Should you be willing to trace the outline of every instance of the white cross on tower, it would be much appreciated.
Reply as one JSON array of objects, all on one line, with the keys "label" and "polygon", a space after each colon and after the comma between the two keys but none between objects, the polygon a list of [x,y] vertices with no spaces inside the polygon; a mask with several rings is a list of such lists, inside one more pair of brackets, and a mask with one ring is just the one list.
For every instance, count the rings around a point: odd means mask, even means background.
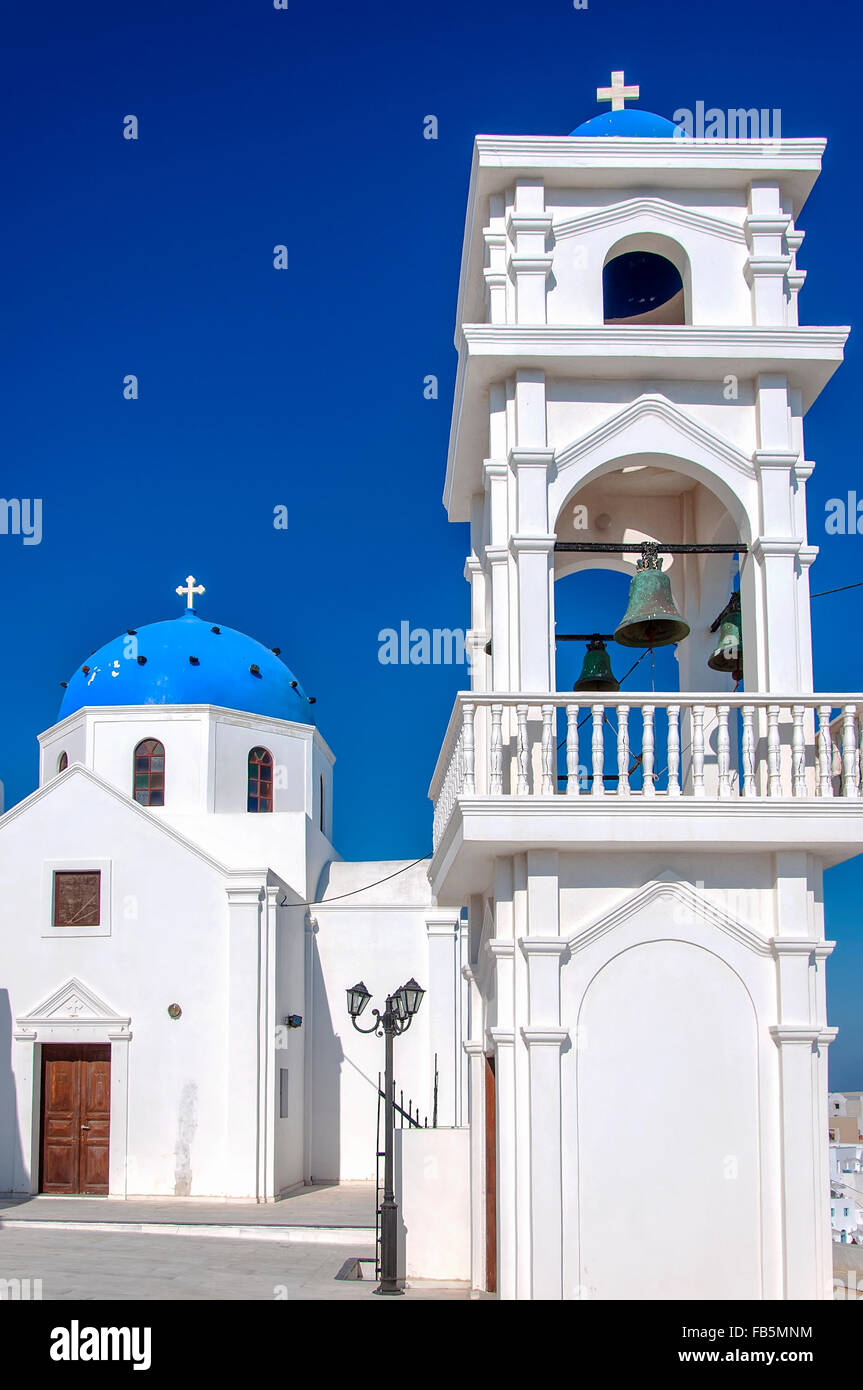
[{"label": "white cross on tower", "polygon": [[620,70],[611,72],[611,86],[597,89],[596,96],[598,101],[610,101],[612,111],[624,110],[626,98],[637,100],[641,91],[638,85],[625,86],[624,71]]},{"label": "white cross on tower", "polygon": [[205,593],[205,587],[202,585],[196,585],[195,576],[188,575],[184,586],[177,586],[176,593],[181,597],[185,596],[187,601],[187,608],[191,610],[194,606],[194,596]]}]

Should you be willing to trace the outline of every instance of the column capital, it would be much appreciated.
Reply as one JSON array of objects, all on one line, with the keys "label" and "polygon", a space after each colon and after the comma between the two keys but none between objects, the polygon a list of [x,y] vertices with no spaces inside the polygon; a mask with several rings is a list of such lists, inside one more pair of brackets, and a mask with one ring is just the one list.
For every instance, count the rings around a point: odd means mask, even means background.
[{"label": "column capital", "polygon": [[553,222],[552,214],[548,212],[530,214],[516,211],[511,209],[507,214],[506,223],[506,230],[511,238],[523,233],[538,235],[542,234],[547,235],[551,232]]},{"label": "column capital", "polygon": [[495,1026],[487,1029],[487,1034],[495,1048],[506,1047],[513,1047],[515,1042],[515,1035],[513,1030]]},{"label": "column capital", "polygon": [[454,938],[458,931],[460,920],[459,911],[448,912],[441,912],[425,916],[427,936],[440,936],[448,938]]},{"label": "column capital", "polygon": [[488,482],[497,479],[505,479],[507,475],[508,464],[506,459],[496,459],[488,458],[483,460],[482,469],[484,481]]},{"label": "column capital", "polygon": [[492,565],[504,563],[508,560],[510,551],[508,545],[496,546],[489,545],[484,548],[487,560]]},{"label": "column capital", "polygon": [[463,1049],[466,1054],[471,1057],[484,1057],[486,1054],[486,1048],[483,1042],[475,1040],[468,1040],[463,1043]]},{"label": "column capital", "polygon": [[523,553],[534,553],[553,554],[556,538],[553,534],[533,535],[516,534],[510,537],[508,549],[516,557]]},{"label": "column capital", "polygon": [[797,466],[799,459],[799,452],[791,450],[769,450],[755,449],[752,454],[753,463],[759,472],[770,470],[789,471]]},{"label": "column capital", "polygon": [[785,557],[796,558],[803,547],[803,541],[796,537],[773,537],[761,536],[753,539],[750,548],[750,552],[759,563],[765,559],[777,557]]},{"label": "column capital", "polygon": [[555,452],[553,448],[524,447],[514,446],[508,451],[508,463],[511,468],[521,470],[530,468],[547,469],[553,465],[555,458]]},{"label": "column capital", "polygon": [[543,956],[558,956],[562,958],[569,953],[569,942],[567,938],[555,937],[526,936],[519,938],[519,946],[523,954],[528,958],[532,955]]},{"label": "column capital", "polygon": [[528,1047],[550,1047],[561,1049],[569,1039],[569,1029],[562,1027],[523,1026],[520,1030],[522,1038]]},{"label": "column capital", "polygon": [[770,1027],[769,1031],[777,1046],[796,1045],[811,1047],[818,1043],[824,1030],[820,1028],[806,1025],[776,1025]]}]

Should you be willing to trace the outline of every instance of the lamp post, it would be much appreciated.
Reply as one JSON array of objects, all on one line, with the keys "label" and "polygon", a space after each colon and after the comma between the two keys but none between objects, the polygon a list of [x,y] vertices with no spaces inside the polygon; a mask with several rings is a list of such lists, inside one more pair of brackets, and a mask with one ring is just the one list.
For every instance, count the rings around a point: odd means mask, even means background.
[{"label": "lamp post", "polygon": [[347,990],[348,1011],[355,1029],[362,1033],[374,1033],[385,1038],[385,1160],[384,1193],[381,1209],[381,1278],[375,1293],[383,1295],[400,1295],[403,1291],[397,1283],[397,1206],[394,1195],[393,1149],[395,1112],[393,1062],[393,1040],[408,1029],[421,1004],[425,991],[412,978],[386,999],[385,1011],[371,1010],[377,1021],[369,1028],[360,1027],[357,1021],[370,1001],[371,995],[362,982]]}]

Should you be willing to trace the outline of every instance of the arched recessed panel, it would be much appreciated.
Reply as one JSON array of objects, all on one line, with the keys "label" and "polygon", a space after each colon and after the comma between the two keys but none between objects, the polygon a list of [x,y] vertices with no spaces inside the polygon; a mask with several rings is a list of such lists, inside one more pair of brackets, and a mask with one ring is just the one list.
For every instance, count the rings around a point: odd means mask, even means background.
[{"label": "arched recessed panel", "polygon": [[577,1142],[577,1187],[566,1204],[578,1213],[580,1268],[570,1276],[586,1296],[613,1299],[759,1298],[761,1294],[760,1206],[756,1019],[752,1002],[739,977],[718,955],[682,940],[654,940],[625,949],[601,969],[587,989],[579,1015],[577,1051],[577,1126],[569,1127],[569,1143]]},{"label": "arched recessed panel", "polygon": [[59,773],[65,771],[68,767],[68,756],[66,751],[64,750],[59,755],[57,763],[57,772]]}]

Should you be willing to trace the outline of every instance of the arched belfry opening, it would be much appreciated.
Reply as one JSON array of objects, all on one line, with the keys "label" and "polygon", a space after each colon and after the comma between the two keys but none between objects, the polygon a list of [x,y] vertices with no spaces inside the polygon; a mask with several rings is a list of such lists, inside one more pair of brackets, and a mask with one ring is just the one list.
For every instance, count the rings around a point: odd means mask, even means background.
[{"label": "arched belfry opening", "polygon": [[605,325],[681,325],[690,322],[688,285],[689,275],[688,259],[680,247],[660,235],[644,238],[627,238],[609,250],[603,269],[603,320]]},{"label": "arched belfry opening", "polygon": [[[638,683],[628,689],[663,692],[678,690],[732,692],[743,688],[742,629],[738,664],[731,661],[731,624],[741,622],[739,587],[746,539],[724,498],[695,470],[668,456],[644,453],[619,459],[574,489],[557,515],[554,578],[555,669],[559,669],[558,686],[572,664],[567,640],[558,641],[560,633],[603,635],[617,680],[639,655],[639,644],[651,652],[637,667]],[[728,660],[717,662],[714,658],[718,643],[724,642]],[[747,583],[743,606],[746,618],[752,618]],[[656,548],[655,557],[644,560],[643,543]],[[671,642],[677,614],[683,626]],[[649,625],[638,630],[639,618]]]}]

